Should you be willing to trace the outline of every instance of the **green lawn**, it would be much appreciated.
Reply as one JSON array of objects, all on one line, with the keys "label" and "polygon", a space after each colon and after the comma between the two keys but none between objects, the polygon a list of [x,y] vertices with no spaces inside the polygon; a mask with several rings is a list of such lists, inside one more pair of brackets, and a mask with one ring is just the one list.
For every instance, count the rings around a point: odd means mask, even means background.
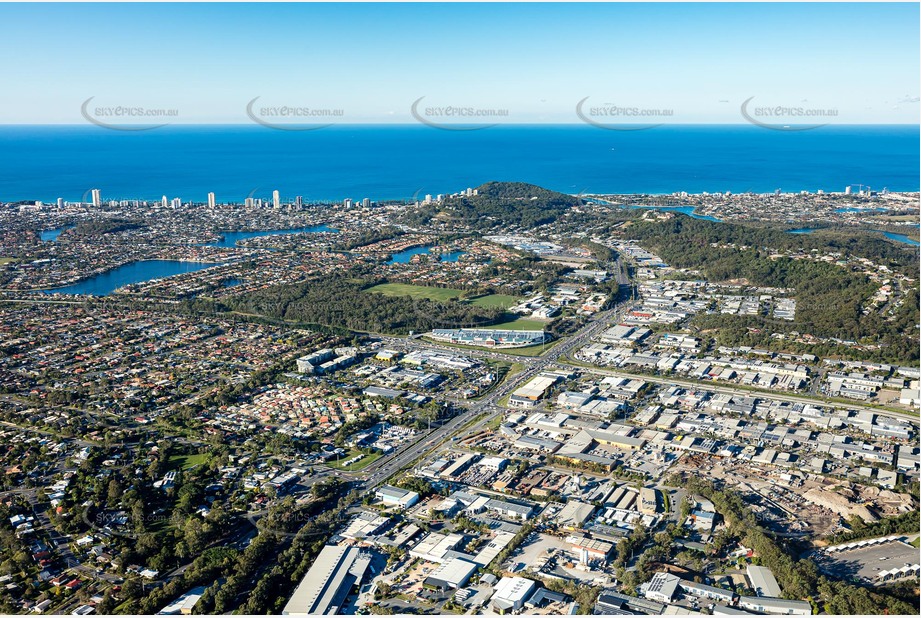
[{"label": "green lawn", "polygon": [[378,293],[390,296],[409,296],[413,298],[424,298],[436,301],[447,301],[459,298],[464,292],[460,290],[447,288],[440,288],[397,283],[387,283],[378,285],[365,289],[366,292]]},{"label": "green lawn", "polygon": [[8,257],[0,257],[0,266],[8,264],[16,261],[16,258]]},{"label": "green lawn", "polygon": [[549,322],[545,321],[519,317],[514,314],[507,314],[502,321],[492,325],[481,327],[483,329],[508,330],[544,330]]},{"label": "green lawn", "polygon": [[483,391],[472,399],[478,400],[491,392],[506,380],[523,370],[524,366],[519,363],[513,363],[505,361],[498,361],[490,360],[486,362],[492,369],[496,371],[497,379],[489,388]]},{"label": "green lawn", "polygon": [[548,343],[518,348],[502,349],[496,350],[505,354],[530,357],[535,357],[540,355],[561,341],[560,339],[555,339]]},{"label": "green lawn", "polygon": [[529,346],[518,348],[493,348],[485,346],[477,346],[458,344],[442,341],[435,340],[424,336],[425,340],[438,345],[443,346],[460,349],[475,350],[490,350],[503,354],[532,357],[537,356],[549,349],[560,340],[556,339],[546,344]]},{"label": "green lawn", "polygon": [[920,537],[913,539],[915,540],[911,542],[911,545],[917,548],[921,548],[921,537]]},{"label": "green lawn", "polygon": [[210,455],[206,453],[201,454],[183,455],[171,455],[168,462],[168,466],[170,469],[179,468],[185,470],[204,463],[209,459]]},{"label": "green lawn", "polygon": [[500,294],[492,294],[475,298],[470,301],[473,305],[486,308],[498,308],[507,309],[513,306],[519,302],[517,298],[512,296]]},{"label": "green lawn", "polygon": [[367,454],[357,449],[352,449],[346,454],[340,457],[340,461],[344,462],[361,454],[365,455],[361,460],[347,466],[344,466],[334,460],[327,461],[327,465],[336,469],[353,472],[361,470],[373,463],[384,454],[378,451]]}]

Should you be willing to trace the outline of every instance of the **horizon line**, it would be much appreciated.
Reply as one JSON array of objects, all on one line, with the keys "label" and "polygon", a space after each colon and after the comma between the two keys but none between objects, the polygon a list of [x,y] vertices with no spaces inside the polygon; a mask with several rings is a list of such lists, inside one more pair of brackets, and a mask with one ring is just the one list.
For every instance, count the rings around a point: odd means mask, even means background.
[{"label": "horizon line", "polygon": [[[353,122],[331,123],[322,128],[347,127],[403,127],[438,128],[423,123],[411,122]],[[597,128],[589,124],[577,121],[575,122],[505,122],[492,124],[483,128],[510,127],[556,127],[563,126]],[[176,127],[240,127],[269,128],[252,122],[178,122],[165,124],[157,128]],[[689,123],[661,123],[653,128],[672,127],[744,127],[763,128],[748,122],[691,122]],[[25,122],[21,123],[0,123],[0,127],[88,127],[107,128],[85,122]],[[881,123],[828,123],[816,128],[839,127],[912,127],[921,129],[921,122],[915,123],[885,122]],[[278,126],[286,127],[313,127],[316,123],[289,123]],[[445,125],[447,127],[472,127],[483,126],[476,123],[454,123]],[[645,126],[646,123],[622,122],[624,123],[610,123],[611,126]],[[141,123],[125,123],[116,126],[123,127],[142,127],[148,125]],[[786,123],[785,126],[813,126],[805,123]]]}]

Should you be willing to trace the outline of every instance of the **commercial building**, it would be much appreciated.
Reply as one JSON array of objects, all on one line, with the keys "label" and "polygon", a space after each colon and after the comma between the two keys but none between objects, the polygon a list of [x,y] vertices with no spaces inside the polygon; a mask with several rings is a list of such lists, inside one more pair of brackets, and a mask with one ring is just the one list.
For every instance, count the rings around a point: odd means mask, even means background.
[{"label": "commercial building", "polygon": [[499,457],[485,457],[478,462],[477,466],[497,472],[503,471],[508,463],[507,459]]},{"label": "commercial building", "polygon": [[410,550],[410,556],[430,562],[441,563],[445,562],[450,559],[445,555],[454,550],[463,540],[463,536],[459,534],[442,534],[433,532],[422,538],[416,546]]},{"label": "commercial building", "polygon": [[404,357],[402,362],[406,364],[432,366],[441,369],[457,371],[465,371],[471,369],[476,366],[478,362],[462,356],[453,355],[425,350],[417,350],[408,354]]},{"label": "commercial building", "polygon": [[200,586],[190,590],[176,599],[156,614],[161,615],[191,615],[195,606],[201,598],[205,591],[205,586]]},{"label": "commercial building", "polygon": [[753,614],[749,612],[726,606],[719,605],[715,605],[712,611],[712,615],[730,616],[737,615],[748,616]]},{"label": "commercial building", "polygon": [[736,595],[734,592],[720,588],[687,580],[681,579],[678,584],[679,587],[684,593],[695,596],[723,602],[731,604],[735,601]]},{"label": "commercial building", "polygon": [[344,538],[352,540],[364,540],[379,534],[391,524],[391,520],[376,514],[363,511],[354,517],[340,534]]},{"label": "commercial building", "polygon": [[781,590],[771,570],[765,567],[750,565],[747,568],[747,574],[751,589],[755,591],[756,595],[760,597],[772,597],[779,598],[781,595]]},{"label": "commercial building", "polygon": [[370,565],[371,557],[356,547],[342,546],[326,546],[322,550],[282,611],[282,615],[302,616],[317,615],[333,615],[338,613],[345,599],[356,585],[360,585]]},{"label": "commercial building", "polygon": [[593,611],[593,615],[661,615],[667,606],[659,602],[620,594],[612,590],[603,590],[599,596]]},{"label": "commercial building", "polygon": [[532,506],[495,499],[487,499],[483,505],[485,510],[494,512],[506,517],[515,519],[526,520],[530,518],[534,513],[534,509]]},{"label": "commercial building", "polygon": [[380,349],[376,354],[374,358],[381,361],[388,362],[394,362],[401,356],[401,352],[393,350],[387,349]]},{"label": "commercial building", "polygon": [[537,585],[533,580],[519,577],[502,577],[495,587],[495,591],[491,599],[493,608],[503,614],[507,611],[512,611],[521,609],[536,589]]},{"label": "commercial building", "polygon": [[363,394],[373,397],[383,397],[389,399],[394,399],[399,397],[403,397],[406,393],[406,391],[374,386],[368,386],[363,390]]},{"label": "commercial building", "polygon": [[678,586],[681,580],[678,576],[669,573],[661,572],[656,572],[651,579],[643,588],[645,598],[664,603],[670,603],[676,594]]},{"label": "commercial building", "polygon": [[493,538],[484,546],[479,551],[473,559],[476,564],[482,567],[486,567],[511,543],[515,536],[514,532],[498,530]]},{"label": "commercial building", "polygon": [[306,374],[313,374],[324,362],[328,361],[334,357],[334,351],[328,348],[321,349],[299,358],[296,361],[298,372]]},{"label": "commercial building", "polygon": [[657,493],[654,488],[640,488],[639,495],[639,511],[644,514],[652,515],[656,514],[658,508]]},{"label": "commercial building", "polygon": [[607,471],[611,471],[615,465],[615,460],[611,458],[586,452],[594,445],[594,440],[588,432],[583,430],[568,439],[553,457],[578,465],[583,465],[588,464],[597,469]]},{"label": "commercial building", "polygon": [[640,438],[634,438],[603,430],[584,430],[583,433],[587,434],[591,439],[600,444],[606,446],[610,446],[624,450],[639,450],[645,445],[646,441]]},{"label": "commercial building", "polygon": [[574,500],[570,500],[557,515],[555,519],[558,524],[564,528],[573,530],[582,528],[586,521],[590,519],[596,509],[594,505],[581,502]]},{"label": "commercial building", "polygon": [[516,407],[520,408],[533,407],[540,399],[544,397],[551,387],[560,380],[560,376],[552,374],[540,374],[513,392],[509,399],[508,403],[509,407]]},{"label": "commercial building", "polygon": [[768,597],[751,597],[743,596],[739,598],[738,606],[743,609],[749,610],[764,614],[785,615],[812,615],[812,607],[809,602],[800,600],[791,600]]},{"label": "commercial building", "polygon": [[696,530],[709,534],[713,529],[715,523],[716,513],[708,511],[705,511],[698,509],[692,511],[689,519]]},{"label": "commercial building", "polygon": [[438,474],[444,478],[451,478],[458,476],[464,472],[474,463],[479,460],[481,456],[477,453],[465,453],[456,459]]},{"label": "commercial building", "polygon": [[424,580],[424,586],[445,591],[463,587],[480,565],[470,561],[455,557],[444,562],[437,568]]},{"label": "commercial building", "polygon": [[589,558],[607,560],[614,548],[613,543],[599,539],[571,535],[564,540],[571,545],[572,550],[576,553],[586,552]]},{"label": "commercial building", "polygon": [[485,329],[435,329],[428,335],[433,339],[458,344],[490,347],[497,348],[510,348],[523,347],[545,343],[550,340],[550,335],[542,331],[534,331],[518,330],[512,331]]},{"label": "commercial building", "polygon": [[921,391],[917,388],[912,389],[910,388],[906,388],[900,390],[900,405],[917,406],[921,403]]},{"label": "commercial building", "polygon": [[375,490],[375,498],[386,505],[395,506],[402,508],[408,508],[416,504],[419,499],[419,494],[416,492],[395,487],[389,485],[385,485]]},{"label": "commercial building", "polygon": [[917,564],[906,564],[901,567],[884,571],[880,571],[875,578],[876,582],[888,582],[900,580],[906,578],[911,578],[916,580],[921,572],[921,565]]},{"label": "commercial building", "polygon": [[631,346],[638,343],[644,339],[652,332],[650,329],[620,324],[608,329],[600,334],[598,338],[601,342],[617,345]]}]

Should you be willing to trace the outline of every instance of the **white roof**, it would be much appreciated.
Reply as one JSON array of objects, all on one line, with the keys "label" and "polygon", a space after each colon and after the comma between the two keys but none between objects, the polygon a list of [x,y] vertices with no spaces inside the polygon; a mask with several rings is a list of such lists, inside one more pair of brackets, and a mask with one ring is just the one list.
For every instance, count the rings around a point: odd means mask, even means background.
[{"label": "white roof", "polygon": [[440,562],[446,553],[454,548],[464,538],[458,534],[452,534],[446,535],[438,533],[431,533],[422,539],[411,551],[411,555],[418,556],[433,562]]},{"label": "white roof", "polygon": [[492,600],[504,600],[514,604],[519,603],[523,603],[530,596],[537,584],[532,580],[520,577],[502,577],[495,587],[495,591]]},{"label": "white roof", "polygon": [[750,565],[747,568],[747,574],[753,589],[759,597],[781,597],[781,590],[771,570],[765,567]]},{"label": "white roof", "polygon": [[591,515],[596,508],[592,505],[574,500],[570,500],[557,515],[556,519],[560,524],[567,525],[581,526]]},{"label": "white roof", "polygon": [[479,568],[478,564],[459,558],[453,558],[443,563],[430,574],[429,578],[437,579],[448,583],[455,587],[459,587],[466,583],[467,579]]},{"label": "white roof", "polygon": [[360,552],[358,548],[346,546],[325,546],[318,556],[282,611],[282,615],[303,615],[327,613],[346,577],[349,570],[358,557]]}]

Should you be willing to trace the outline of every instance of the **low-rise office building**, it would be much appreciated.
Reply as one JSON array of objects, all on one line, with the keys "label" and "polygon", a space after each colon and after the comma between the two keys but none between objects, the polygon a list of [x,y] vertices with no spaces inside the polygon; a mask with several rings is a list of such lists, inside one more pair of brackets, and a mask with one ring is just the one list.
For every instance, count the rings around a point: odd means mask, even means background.
[{"label": "low-rise office building", "polygon": [[395,487],[389,485],[385,485],[375,490],[375,498],[386,505],[395,506],[402,508],[408,508],[416,504],[419,499],[419,494],[416,492]]},{"label": "low-rise office building", "polygon": [[750,610],[763,614],[786,615],[812,615],[812,607],[809,602],[800,600],[791,600],[769,597],[751,597],[743,596],[739,598],[738,606],[743,609]]},{"label": "low-rise office building", "polygon": [[322,550],[282,611],[283,615],[299,616],[322,615],[333,615],[339,613],[343,602],[356,585],[361,583],[371,562],[370,555],[356,547],[342,546],[326,546]]},{"label": "low-rise office building", "polygon": [[519,577],[502,577],[495,587],[495,591],[491,599],[493,607],[501,613],[521,609],[537,588],[537,584],[532,580]]}]

